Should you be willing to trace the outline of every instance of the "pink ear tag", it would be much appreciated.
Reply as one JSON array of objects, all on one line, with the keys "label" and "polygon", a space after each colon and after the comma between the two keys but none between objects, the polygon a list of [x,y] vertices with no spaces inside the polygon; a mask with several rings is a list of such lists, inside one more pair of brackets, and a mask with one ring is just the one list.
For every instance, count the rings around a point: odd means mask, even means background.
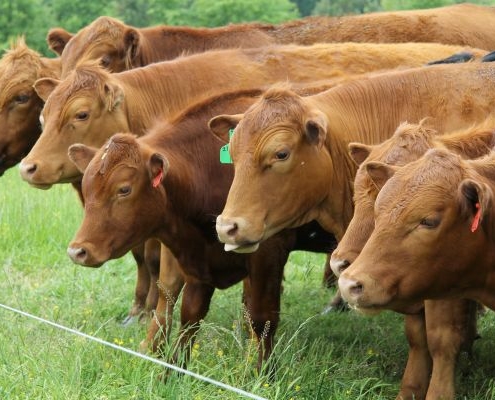
[{"label": "pink ear tag", "polygon": [[475,206],[477,209],[477,211],[474,217],[471,227],[471,232],[475,232],[477,229],[478,228],[481,217],[481,213],[480,204],[476,202]]},{"label": "pink ear tag", "polygon": [[163,169],[159,169],[158,173],[154,178],[152,182],[152,186],[155,188],[159,186],[163,178]]}]

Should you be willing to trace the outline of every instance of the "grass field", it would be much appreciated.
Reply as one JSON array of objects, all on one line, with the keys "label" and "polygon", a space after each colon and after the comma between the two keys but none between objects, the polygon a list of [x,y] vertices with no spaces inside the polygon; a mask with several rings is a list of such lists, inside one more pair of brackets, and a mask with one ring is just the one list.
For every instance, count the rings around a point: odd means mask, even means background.
[{"label": "grass field", "polygon": [[[324,256],[300,252],[292,255],[286,270],[281,319],[274,356],[278,367],[276,379],[271,381],[255,372],[256,348],[244,326],[240,286],[215,293],[210,311],[200,330],[189,367],[192,371],[271,399],[393,399],[397,393],[407,354],[401,316],[390,312],[371,318],[358,315],[351,312],[326,315],[319,314],[331,295],[320,286]],[[0,303],[13,307],[131,349],[137,349],[147,326],[140,324],[124,328],[121,324],[132,302],[136,267],[129,256],[108,263],[97,270],[74,265],[66,255],[65,250],[81,219],[82,210],[71,187],[62,184],[44,192],[31,188],[20,180],[16,167],[0,179]],[[0,308],[0,399],[178,399],[182,400],[237,399],[241,396],[191,378],[171,374],[165,384],[156,378],[163,370],[159,366]],[[458,399],[495,399],[495,313],[489,312],[480,318],[479,328],[482,338],[475,343],[474,360],[461,359],[457,376]]]}]

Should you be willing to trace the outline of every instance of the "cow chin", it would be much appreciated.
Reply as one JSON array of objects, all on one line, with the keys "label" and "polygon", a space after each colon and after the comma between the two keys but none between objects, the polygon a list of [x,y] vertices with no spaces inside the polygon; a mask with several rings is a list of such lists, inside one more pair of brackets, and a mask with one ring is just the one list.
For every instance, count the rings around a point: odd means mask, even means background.
[{"label": "cow chin", "polygon": [[29,183],[29,185],[35,188],[39,189],[46,190],[50,189],[53,185],[54,184],[45,184]]},{"label": "cow chin", "polygon": [[251,253],[255,252],[259,247],[259,242],[255,243],[254,243],[246,245],[239,245],[225,244],[224,249],[226,251],[233,251],[233,252],[242,254]]}]

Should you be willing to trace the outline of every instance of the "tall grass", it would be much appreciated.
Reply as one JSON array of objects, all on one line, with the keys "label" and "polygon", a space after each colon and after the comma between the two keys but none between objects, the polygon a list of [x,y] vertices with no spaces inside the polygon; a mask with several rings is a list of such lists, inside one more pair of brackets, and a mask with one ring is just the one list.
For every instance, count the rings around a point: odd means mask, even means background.
[{"label": "tall grass", "polygon": [[[200,330],[189,367],[193,371],[271,399],[392,399],[397,393],[407,354],[401,316],[387,311],[374,318],[366,318],[351,312],[319,315],[331,294],[321,287],[323,255],[298,252],[293,254],[286,269],[280,326],[273,358],[277,366],[276,378],[272,380],[255,372],[256,345],[245,328],[240,285],[215,293],[209,313]],[[146,325],[138,324],[125,328],[120,324],[132,302],[135,279],[135,266],[130,256],[109,262],[98,270],[73,265],[66,255],[65,250],[81,219],[82,211],[76,195],[69,185],[58,185],[46,192],[31,188],[18,178],[15,168],[0,179],[0,302],[135,350],[145,333]],[[170,374],[165,382],[157,379],[163,372],[159,366],[4,310],[0,308],[0,399],[239,399],[238,395],[192,378]],[[482,338],[476,342],[473,361],[461,360],[457,381],[459,399],[493,399],[495,395],[494,371],[494,314],[489,312],[478,322]]]}]

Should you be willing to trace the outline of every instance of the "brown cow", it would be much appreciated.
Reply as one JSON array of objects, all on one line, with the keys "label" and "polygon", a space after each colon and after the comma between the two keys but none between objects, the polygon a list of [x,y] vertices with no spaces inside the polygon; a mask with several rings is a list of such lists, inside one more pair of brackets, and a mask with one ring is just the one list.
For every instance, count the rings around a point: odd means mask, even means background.
[{"label": "brown cow", "polygon": [[[80,178],[80,173],[67,157],[66,151],[70,144],[83,140],[87,144],[99,147],[112,134],[119,131],[130,131],[141,136],[158,115],[172,115],[194,102],[231,88],[239,89],[256,87],[280,80],[303,82],[336,78],[340,82],[344,74],[350,76],[375,70],[407,65],[422,65],[425,61],[455,52],[458,48],[434,44],[322,44],[311,46],[278,46],[260,49],[219,50],[152,65],[112,75],[95,65],[83,65],[73,71],[62,82],[52,79],[42,79],[36,82],[35,89],[46,102],[43,112],[44,128],[42,135],[26,158],[22,160],[20,167],[22,177],[34,186],[47,187],[54,183],[72,181]],[[47,160],[45,154],[51,154]]]},{"label": "brown cow", "polygon": [[495,254],[493,243],[493,199],[495,175],[495,153],[478,160],[464,160],[455,154],[443,149],[434,149],[427,152],[423,157],[396,170],[382,163],[370,163],[367,168],[374,182],[382,187],[375,204],[375,227],[363,250],[353,263],[341,276],[340,283],[352,305],[364,309],[388,308],[401,311],[414,310],[421,299],[464,297],[477,300],[495,310],[495,289],[493,269]]},{"label": "brown cow", "polygon": [[397,126],[404,120],[419,120],[426,116],[432,117],[432,126],[441,131],[467,126],[476,121],[482,121],[493,111],[495,99],[490,86],[495,83],[495,66],[488,64],[463,64],[459,65],[442,65],[387,73],[367,79],[353,81],[313,96],[301,97],[289,90],[277,88],[270,90],[242,116],[221,116],[211,121],[212,128],[221,134],[237,125],[230,148],[236,172],[223,213],[217,218],[217,229],[220,240],[226,243],[227,249],[255,250],[259,242],[284,228],[295,227],[314,219],[340,240],[353,214],[352,197],[352,184],[357,168],[347,152],[347,144],[353,140],[371,144],[380,142],[391,136]]},{"label": "brown cow", "polygon": [[[446,135],[436,136],[437,132],[433,129],[426,127],[423,122],[419,124],[401,124],[392,137],[378,145],[370,145],[355,143],[349,145],[351,156],[359,166],[354,183],[354,214],[344,235],[337,248],[332,254],[332,267],[337,275],[353,262],[362,249],[373,229],[374,224],[373,213],[373,205],[379,190],[370,179],[362,162],[380,161],[390,165],[403,165],[420,157],[431,147],[444,147],[452,149],[469,158],[474,158],[487,154],[495,143],[494,121],[492,117],[481,124],[468,129]],[[429,399],[454,399],[455,394],[454,375],[455,360],[462,344],[469,351],[476,333],[476,305],[467,300],[452,300],[448,301],[425,301],[425,314],[428,334],[434,331],[442,333],[435,335],[429,334],[427,338],[429,350],[433,360],[433,369],[427,395]]]},{"label": "brown cow", "polygon": [[[223,144],[207,132],[207,118],[202,117],[202,127],[195,121],[193,109],[192,116],[176,126],[170,123],[160,123],[148,134],[137,139],[131,134],[115,134],[92,160],[95,151],[85,145],[75,145],[70,148],[71,157],[82,171],[87,167],[83,180],[83,193],[86,200],[84,221],[67,251],[75,262],[90,266],[99,266],[108,259],[118,257],[134,245],[152,237],[158,238],[171,250],[183,269],[186,282],[183,293],[181,315],[182,329],[189,328],[181,336],[180,343],[183,347],[192,340],[199,323],[206,315],[211,297],[215,288],[225,288],[246,278],[248,290],[245,299],[254,331],[263,344],[260,348],[258,367],[269,356],[273,345],[273,337],[279,321],[280,290],[284,264],[290,251],[294,249],[308,249],[307,244],[302,247],[296,231],[289,230],[274,237],[254,255],[243,255],[224,252],[216,237],[213,219],[224,203],[233,174],[232,165],[219,163],[219,151]],[[331,235],[325,234],[329,241],[319,250],[328,252],[335,243]]]},{"label": "brown cow", "polygon": [[60,64],[59,59],[53,59],[42,57],[36,52],[27,47],[23,37],[16,39],[0,61],[0,177],[9,168],[15,165],[28,153],[41,133],[39,118],[43,105],[43,101],[37,95],[32,86],[37,79],[44,78],[57,78],[60,73]]},{"label": "brown cow", "polygon": [[431,42],[465,45],[490,50],[495,49],[495,9],[466,3],[447,7],[425,10],[382,12],[357,16],[335,17],[310,17],[275,25],[253,23],[249,24],[230,25],[217,28],[200,28],[161,26],[146,28],[136,28],[109,17],[100,17],[78,32],[71,41],[67,41],[68,33],[60,28],[52,29],[49,33],[47,39],[53,50],[62,56],[63,64],[63,75],[74,68],[77,62],[84,59],[101,59],[102,64],[115,72],[164,60],[173,59],[185,53],[195,53],[213,49],[240,47],[258,47],[271,44],[302,44],[307,45],[319,42],[371,42],[376,43]]}]

